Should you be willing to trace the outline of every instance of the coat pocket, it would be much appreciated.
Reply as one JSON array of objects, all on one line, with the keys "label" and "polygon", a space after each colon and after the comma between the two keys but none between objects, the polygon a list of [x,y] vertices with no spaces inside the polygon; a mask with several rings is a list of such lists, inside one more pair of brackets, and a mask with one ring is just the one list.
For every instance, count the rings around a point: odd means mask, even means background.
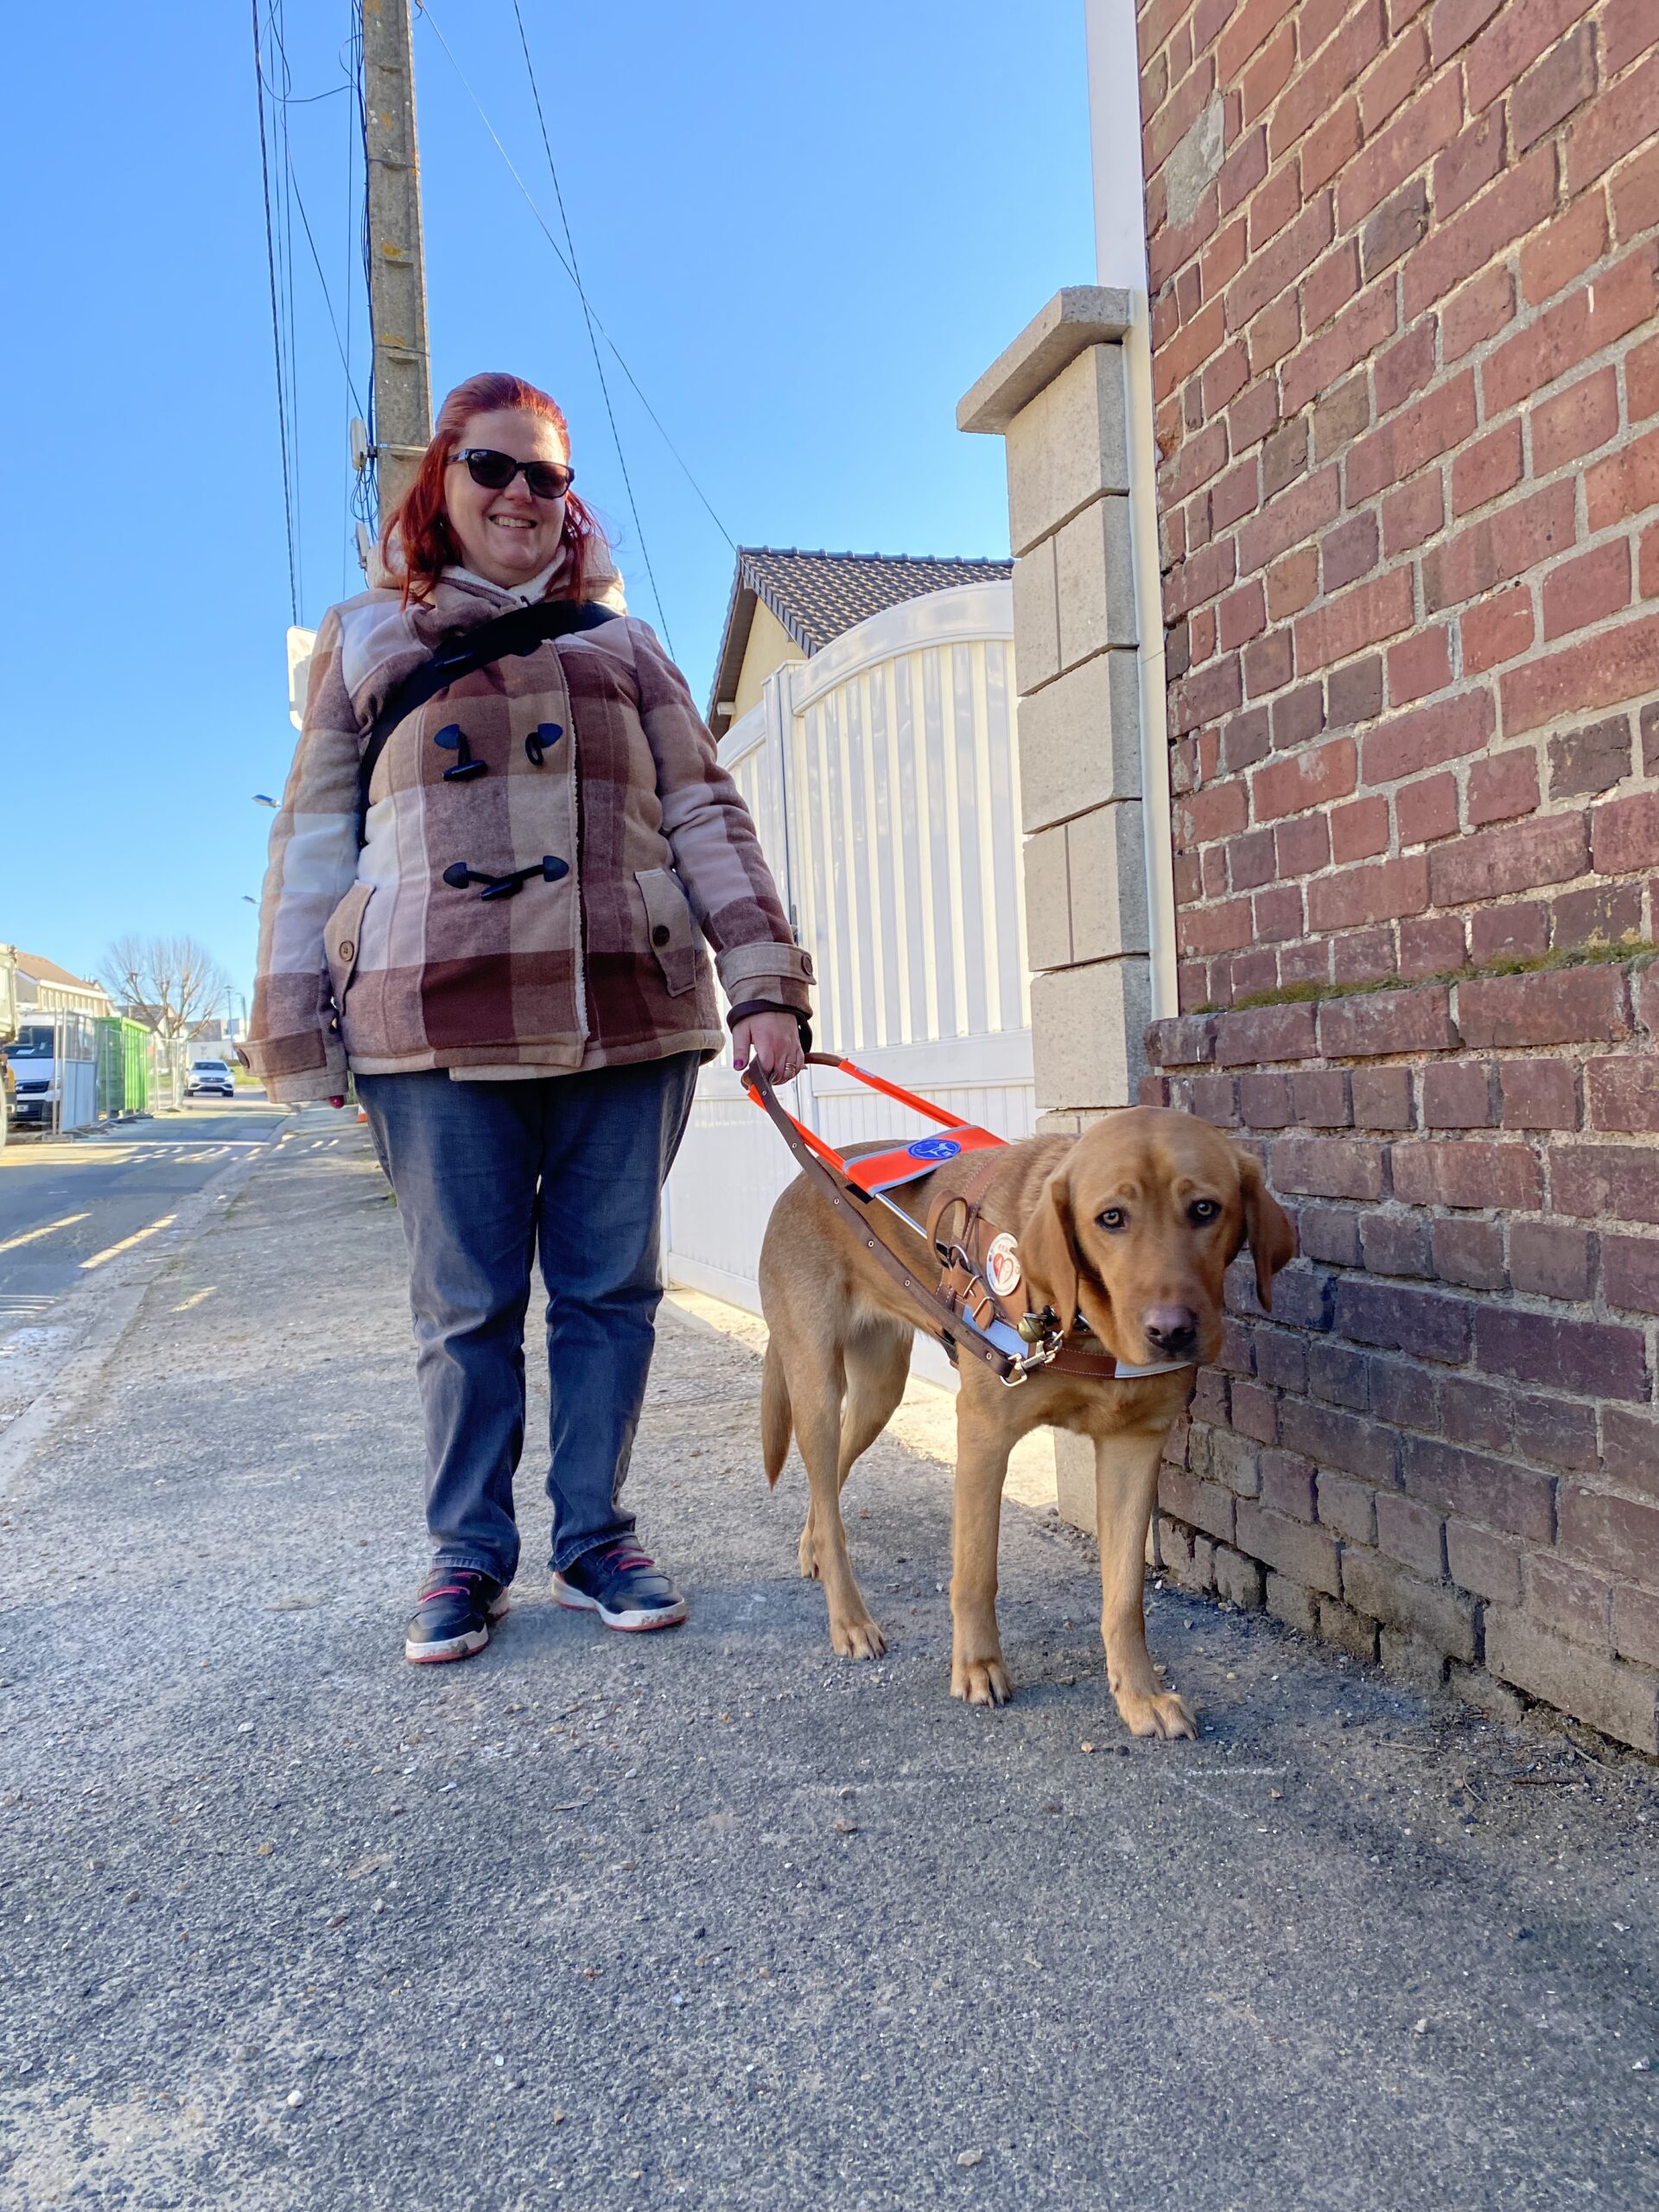
[{"label": "coat pocket", "polygon": [[359,880],[353,885],[330,915],[324,930],[325,951],[336,1013],[342,1011],[345,999],[359,956],[362,918],[375,887]]},{"label": "coat pocket", "polygon": [[645,907],[649,940],[669,994],[676,996],[695,988],[698,972],[696,933],[687,899],[675,874],[669,868],[635,871]]}]

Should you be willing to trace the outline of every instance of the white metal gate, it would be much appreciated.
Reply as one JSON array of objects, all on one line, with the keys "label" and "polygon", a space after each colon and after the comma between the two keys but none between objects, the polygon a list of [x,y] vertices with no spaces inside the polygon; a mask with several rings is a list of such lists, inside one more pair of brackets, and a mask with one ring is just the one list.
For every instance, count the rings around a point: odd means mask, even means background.
[{"label": "white metal gate", "polygon": [[[999,582],[950,588],[871,617],[807,662],[774,673],[760,704],[727,732],[720,753],[750,806],[777,882],[817,970],[817,1041],[1010,1139],[1034,1129],[1025,922],[1020,889],[1011,586]],[[669,1278],[758,1311],[755,1267],[773,1200],[795,1172],[787,1151],[725,1065],[704,1069],[683,1150],[667,1189]],[[834,1144],[918,1133],[924,1125],[836,1071],[811,1069],[791,1090],[793,1111]]]}]

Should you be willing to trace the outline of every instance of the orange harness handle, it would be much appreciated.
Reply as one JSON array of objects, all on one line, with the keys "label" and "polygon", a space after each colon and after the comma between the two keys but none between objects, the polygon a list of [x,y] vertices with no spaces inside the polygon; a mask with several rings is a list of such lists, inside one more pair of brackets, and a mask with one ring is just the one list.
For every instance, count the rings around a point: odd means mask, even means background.
[{"label": "orange harness handle", "polygon": [[[967,1130],[976,1127],[936,1104],[862,1069],[844,1057],[814,1052],[806,1055],[806,1064],[837,1069],[869,1088],[945,1128]],[[785,1108],[773,1093],[774,1103],[814,1156],[836,1173],[844,1177],[851,1173],[844,1159]],[[745,1073],[741,1079],[753,1103],[768,1112],[766,1101]]]}]

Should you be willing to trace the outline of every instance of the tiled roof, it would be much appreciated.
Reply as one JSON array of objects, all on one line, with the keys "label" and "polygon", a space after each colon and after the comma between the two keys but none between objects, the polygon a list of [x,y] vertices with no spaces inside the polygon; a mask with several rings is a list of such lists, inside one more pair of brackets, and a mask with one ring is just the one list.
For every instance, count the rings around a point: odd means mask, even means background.
[{"label": "tiled roof", "polygon": [[16,964],[18,969],[26,974],[38,985],[42,983],[70,988],[90,993],[102,993],[103,986],[74,975],[48,959],[29,954],[20,948],[16,952]]},{"label": "tiled roof", "polygon": [[739,548],[733,593],[717,663],[709,718],[716,735],[723,734],[728,718],[719,712],[720,702],[730,699],[740,674],[757,600],[765,605],[808,658],[868,617],[903,602],[959,585],[1008,578],[1014,563],[1008,560],[857,554],[767,548]]},{"label": "tiled roof", "polygon": [[957,585],[1006,578],[1013,571],[1010,561],[818,552],[756,548],[738,550],[739,569],[790,635],[809,657],[868,616],[905,601]]}]

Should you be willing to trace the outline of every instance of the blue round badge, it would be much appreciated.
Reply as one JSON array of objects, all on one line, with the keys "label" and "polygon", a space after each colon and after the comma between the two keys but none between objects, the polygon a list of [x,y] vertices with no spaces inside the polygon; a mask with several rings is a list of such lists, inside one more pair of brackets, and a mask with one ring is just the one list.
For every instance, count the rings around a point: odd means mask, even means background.
[{"label": "blue round badge", "polygon": [[919,1160],[939,1162],[956,1157],[962,1148],[958,1141],[945,1137],[930,1136],[919,1140],[906,1147],[908,1155]]}]

